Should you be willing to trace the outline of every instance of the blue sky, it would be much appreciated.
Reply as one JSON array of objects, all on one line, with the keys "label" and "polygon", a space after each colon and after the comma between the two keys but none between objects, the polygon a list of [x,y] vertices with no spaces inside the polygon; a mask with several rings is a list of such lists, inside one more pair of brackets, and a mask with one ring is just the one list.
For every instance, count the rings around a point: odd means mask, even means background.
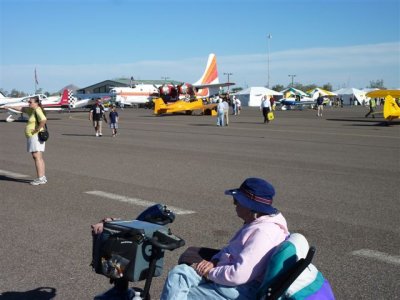
[{"label": "blue sky", "polygon": [[[107,79],[132,76],[136,79],[160,79],[165,76],[178,81],[196,82],[204,70],[209,53],[216,53],[220,82],[228,81],[224,73],[233,73],[229,79],[241,87],[266,85],[268,80],[268,67],[267,58],[269,53],[270,86],[277,84],[288,85],[291,81],[289,74],[295,74],[295,82],[322,85],[329,82],[336,89],[346,86],[361,88],[368,86],[371,80],[383,79],[386,87],[400,89],[400,1],[396,0],[275,0],[172,0],[166,1],[151,0],[0,0],[0,87],[9,92],[14,88],[27,92],[34,92],[34,69],[36,68],[40,87],[45,91],[54,92],[71,83],[83,87]],[[272,35],[272,39],[267,39],[268,34]]]}]

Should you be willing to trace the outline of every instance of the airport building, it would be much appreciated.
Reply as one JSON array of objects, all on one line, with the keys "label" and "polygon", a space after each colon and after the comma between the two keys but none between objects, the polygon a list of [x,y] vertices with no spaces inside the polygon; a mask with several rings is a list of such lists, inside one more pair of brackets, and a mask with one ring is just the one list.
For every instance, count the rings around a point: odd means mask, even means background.
[{"label": "airport building", "polygon": [[129,87],[135,84],[151,84],[159,86],[167,83],[171,83],[175,85],[183,83],[173,80],[167,80],[169,81],[161,80],[133,80],[125,78],[117,79],[105,80],[83,88],[77,90],[76,92],[79,94],[103,94],[109,92],[111,88],[118,87]]}]

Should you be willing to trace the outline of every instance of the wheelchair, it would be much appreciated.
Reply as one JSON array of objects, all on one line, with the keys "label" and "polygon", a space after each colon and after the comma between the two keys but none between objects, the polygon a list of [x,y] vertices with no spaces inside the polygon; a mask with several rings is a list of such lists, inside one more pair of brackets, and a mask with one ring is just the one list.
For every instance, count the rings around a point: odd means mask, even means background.
[{"label": "wheelchair", "polygon": [[[164,253],[166,249],[172,251],[185,245],[185,241],[171,232],[171,230],[164,225],[174,222],[175,214],[166,207],[160,204],[155,204],[144,211],[134,220],[122,220],[105,222],[102,234],[93,234],[92,263],[92,267],[96,273],[106,276],[114,286],[107,291],[94,297],[94,300],[131,300],[135,295],[140,294],[141,299],[150,300],[150,289],[153,277],[160,276],[162,272]],[[144,289],[135,288],[129,288],[129,282],[136,282],[145,280]]]},{"label": "wheelchair", "polygon": [[[255,300],[281,300],[285,299],[298,300],[310,299],[333,300],[334,296],[329,283],[311,262],[316,252],[314,245],[310,247],[305,237],[298,233],[293,233],[283,242],[274,248],[269,262],[263,277],[263,281],[258,289]],[[178,264],[189,264],[201,261],[203,259],[208,260],[220,250],[202,247],[189,247],[179,258]]]}]

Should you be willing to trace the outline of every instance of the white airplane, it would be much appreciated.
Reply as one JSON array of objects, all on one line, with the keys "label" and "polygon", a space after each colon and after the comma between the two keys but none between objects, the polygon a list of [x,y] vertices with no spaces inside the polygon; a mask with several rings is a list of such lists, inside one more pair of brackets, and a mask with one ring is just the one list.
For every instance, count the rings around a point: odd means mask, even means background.
[{"label": "white airplane", "polygon": [[151,84],[138,84],[131,87],[115,87],[110,90],[111,97],[112,101],[116,103],[121,106],[131,106],[137,104],[137,105],[141,104],[145,104],[151,102],[153,98],[158,97],[158,91],[157,87]]},{"label": "white airplane", "polygon": [[64,90],[62,96],[54,96],[48,97],[43,94],[37,94],[23,97],[16,101],[7,103],[0,105],[0,109],[7,109],[10,114],[5,121],[10,122],[15,121],[13,115],[18,114],[20,115],[20,119],[24,119],[23,117],[23,113],[12,108],[15,107],[28,107],[29,105],[28,101],[31,97],[38,96],[45,111],[59,111],[64,108],[68,107],[68,90]]},{"label": "white airplane", "polygon": [[280,92],[284,94],[284,98],[279,101],[282,110],[293,109],[301,109],[301,110],[306,107],[313,107],[316,103],[316,99],[318,98],[318,94],[316,94],[311,97],[306,93],[300,90],[290,87]]},{"label": "white airplane", "polygon": [[7,104],[21,101],[24,97],[8,97],[4,96],[1,92],[0,94],[0,107],[1,105],[5,105]]},{"label": "white airplane", "polygon": [[227,83],[219,83],[216,55],[212,53],[209,55],[205,71],[199,80],[192,84],[188,83],[183,83],[176,86],[172,84],[166,84],[159,87],[159,93],[164,102],[168,102],[175,101],[180,99],[205,98],[213,96],[219,94],[221,86],[222,87],[230,86],[236,84],[231,82]]}]

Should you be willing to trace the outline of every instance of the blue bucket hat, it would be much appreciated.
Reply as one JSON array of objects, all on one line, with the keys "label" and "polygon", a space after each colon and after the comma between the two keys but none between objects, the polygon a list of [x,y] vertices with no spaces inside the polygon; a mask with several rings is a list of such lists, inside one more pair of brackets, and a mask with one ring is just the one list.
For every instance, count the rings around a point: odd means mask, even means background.
[{"label": "blue bucket hat", "polygon": [[235,200],[239,202],[243,206],[256,212],[260,212],[266,214],[275,214],[279,211],[272,206],[273,198],[275,194],[275,190],[273,186],[268,182],[262,179],[258,178],[247,178],[241,185],[238,189],[225,190],[225,194],[233,196]]}]

